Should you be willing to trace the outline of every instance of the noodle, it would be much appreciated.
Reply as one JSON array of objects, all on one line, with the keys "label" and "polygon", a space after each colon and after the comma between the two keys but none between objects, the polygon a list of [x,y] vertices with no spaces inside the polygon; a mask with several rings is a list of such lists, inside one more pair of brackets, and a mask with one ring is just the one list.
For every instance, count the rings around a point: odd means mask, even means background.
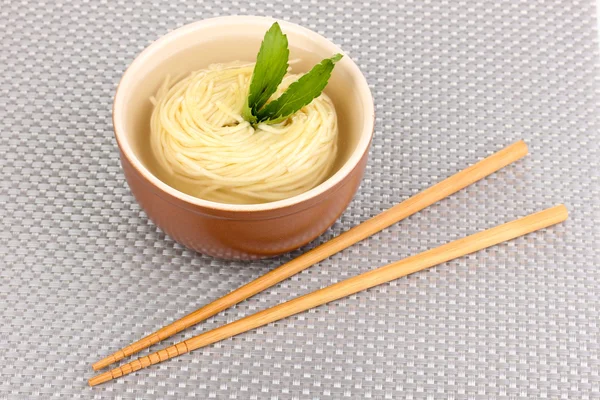
[{"label": "noodle", "polygon": [[[169,184],[177,189],[202,199],[225,203],[250,204],[280,200],[300,194],[322,183],[331,172],[337,151],[337,117],[331,100],[323,94],[281,123],[270,125],[262,123],[255,128],[241,117],[255,64],[234,62],[227,64],[215,64],[193,73],[174,84],[167,78],[152,101],[155,106],[151,118],[151,147],[158,164],[169,176]],[[273,98],[279,96],[290,84],[298,79],[298,75],[286,75]]]}]

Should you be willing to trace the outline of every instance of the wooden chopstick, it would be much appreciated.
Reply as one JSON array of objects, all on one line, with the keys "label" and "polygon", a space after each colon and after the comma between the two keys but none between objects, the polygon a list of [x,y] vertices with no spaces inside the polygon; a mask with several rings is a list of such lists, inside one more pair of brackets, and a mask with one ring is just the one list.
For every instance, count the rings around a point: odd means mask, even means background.
[{"label": "wooden chopstick", "polygon": [[340,251],[396,223],[466,187],[484,178],[526,155],[528,151],[526,143],[522,140],[512,144],[488,157],[415,195],[323,244],[288,262],[251,282],[237,289],[205,306],[93,364],[93,369],[98,370],[138,352],[210,317],[274,285],[290,277]]},{"label": "wooden chopstick", "polygon": [[88,382],[91,387],[152,365],[247,331],[327,303],[442,263],[561,222],[567,219],[568,213],[565,205],[559,205],[446,244],[441,246],[356,276],[241,319],[199,335],[91,378]]}]

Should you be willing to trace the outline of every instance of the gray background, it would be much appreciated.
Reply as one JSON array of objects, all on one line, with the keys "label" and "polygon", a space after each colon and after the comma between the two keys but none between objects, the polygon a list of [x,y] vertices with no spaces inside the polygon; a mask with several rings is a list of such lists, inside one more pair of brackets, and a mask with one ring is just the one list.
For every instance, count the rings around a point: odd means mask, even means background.
[{"label": "gray background", "polygon": [[[0,218],[0,398],[223,398],[227,399],[384,398],[448,398],[457,399],[552,398],[600,398],[600,279],[599,84],[598,45],[593,1],[403,1],[399,2],[233,1],[155,1],[105,1],[3,1],[0,10]],[[326,234],[305,248],[279,258],[249,263],[220,261],[188,251],[157,230],[132,198],[121,172],[111,122],[112,97],[121,74],[138,52],[169,30],[202,18],[234,14],[268,15],[302,24],[335,41],[357,61],[371,85],[377,109],[377,129],[364,182],[348,210]],[[233,338],[93,389],[87,387],[91,362],[223,294],[520,138],[528,140],[531,154],[526,159],[176,337],[177,341],[364,271],[563,201],[572,214],[566,223],[414,275]]]}]

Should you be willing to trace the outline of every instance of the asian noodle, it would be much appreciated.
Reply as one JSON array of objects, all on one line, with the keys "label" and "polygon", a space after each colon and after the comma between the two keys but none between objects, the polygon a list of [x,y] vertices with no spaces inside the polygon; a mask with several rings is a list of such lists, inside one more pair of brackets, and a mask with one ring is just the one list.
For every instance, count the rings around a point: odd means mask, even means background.
[{"label": "asian noodle", "polygon": [[[323,94],[281,123],[271,125],[260,123],[255,128],[241,117],[253,71],[254,63],[213,64],[206,69],[194,72],[175,83],[168,78],[151,100],[155,106],[151,118],[151,149],[158,163],[170,177],[167,183],[179,190],[202,199],[225,203],[249,204],[276,201],[300,194],[322,183],[330,174],[337,151],[337,117],[331,100]],[[299,75],[287,75],[272,98],[279,96],[290,84],[298,79]]]}]

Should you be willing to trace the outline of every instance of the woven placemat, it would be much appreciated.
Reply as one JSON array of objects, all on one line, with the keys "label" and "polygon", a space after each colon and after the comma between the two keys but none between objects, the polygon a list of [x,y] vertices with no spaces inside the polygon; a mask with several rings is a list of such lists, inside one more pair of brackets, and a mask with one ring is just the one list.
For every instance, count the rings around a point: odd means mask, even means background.
[{"label": "woven placemat", "polygon": [[[593,0],[581,1],[319,1],[52,1],[3,1],[0,11],[0,220],[0,399],[66,398],[171,399],[187,397],[237,399],[438,398],[467,399],[553,398],[600,399],[600,228],[600,107],[598,47]],[[112,97],[123,70],[144,47],[172,29],[203,18],[235,14],[267,15],[298,23],[325,35],[346,50],[365,73],[375,98],[377,125],[365,179],[352,204],[335,225],[312,245],[279,258],[248,263],[219,261],[187,250],[156,229],[133,199],[121,173],[111,122]],[[530,144],[530,156],[520,162],[174,338],[171,343],[353,275],[474,232],[562,202],[570,208],[571,218],[566,223],[440,266],[233,338],[93,389],[86,387],[93,361],[225,293],[522,137]]]}]

